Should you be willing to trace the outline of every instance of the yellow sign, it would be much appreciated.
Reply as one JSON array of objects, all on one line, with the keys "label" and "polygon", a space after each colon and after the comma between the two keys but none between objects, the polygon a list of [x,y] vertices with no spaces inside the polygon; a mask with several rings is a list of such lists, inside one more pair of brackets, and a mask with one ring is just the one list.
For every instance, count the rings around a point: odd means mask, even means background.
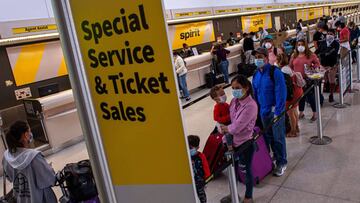
[{"label": "yellow sign", "polygon": [[57,28],[56,24],[48,24],[50,25],[46,25],[30,26],[26,27],[14,28],[12,30],[14,35],[15,34],[20,34],[36,32],[42,32],[46,31],[57,30]]},{"label": "yellow sign", "polygon": [[197,45],[209,42],[215,41],[215,36],[212,21],[205,21],[203,22],[184,24],[169,26],[169,35],[173,50],[182,48],[183,43],[185,43],[191,46]]},{"label": "yellow sign", "polygon": [[221,14],[230,13],[234,13],[241,12],[241,8],[234,8],[232,9],[223,9],[215,10],[215,14]]},{"label": "yellow sign", "polygon": [[272,27],[272,23],[271,14],[261,14],[259,15],[245,16],[241,17],[242,19],[242,27],[244,32],[257,32],[261,26],[262,27],[265,29],[273,28]]},{"label": "yellow sign", "polygon": [[55,42],[39,43],[35,44],[20,46],[10,47],[6,48],[8,56],[15,80],[17,86],[19,86],[44,80],[66,75],[67,75],[67,71],[60,43],[59,40]]},{"label": "yellow sign", "polygon": [[323,16],[324,12],[323,7],[319,7],[321,8],[313,8],[297,10],[296,12],[297,14],[297,20],[303,19],[301,20],[305,21],[317,19]]},{"label": "yellow sign", "polygon": [[194,17],[199,16],[210,15],[211,13],[211,11],[209,10],[202,10],[198,11],[184,12],[181,12],[175,13],[175,18],[179,18]]},{"label": "yellow sign", "polygon": [[97,124],[100,132],[117,201],[130,203],[135,202],[187,202],[194,203],[195,199],[192,182],[192,177],[187,145],[185,139],[174,71],[167,35],[165,20],[161,0],[154,1],[136,0],[120,1],[106,0],[102,1],[94,0],[71,0],[69,4],[80,50],[85,73],[88,83],[93,106],[97,119]]}]

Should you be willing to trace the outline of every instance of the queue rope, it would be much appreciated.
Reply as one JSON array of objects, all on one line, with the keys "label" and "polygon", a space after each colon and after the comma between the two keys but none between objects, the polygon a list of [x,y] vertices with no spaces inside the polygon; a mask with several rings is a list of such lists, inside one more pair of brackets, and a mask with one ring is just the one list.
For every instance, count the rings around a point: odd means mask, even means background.
[{"label": "queue rope", "polygon": [[[313,90],[314,86],[314,84],[311,85],[311,86],[307,88],[303,94],[295,101],[291,104],[289,106],[286,110],[281,113],[278,117],[274,118],[268,126],[259,132],[254,132],[253,137],[253,141],[256,141],[259,137],[259,136],[265,132],[266,132],[284,116],[285,116],[287,112],[293,108],[294,106],[295,105],[300,102],[301,98],[302,99]],[[224,165],[215,172],[208,177],[205,181],[205,185],[212,181],[215,177],[217,173],[218,174],[230,166],[230,165],[235,163],[234,160],[228,160]],[[250,146],[251,142],[245,142],[244,144],[237,148],[237,150],[229,153],[233,153],[232,157],[236,157],[243,153],[246,149]]]}]

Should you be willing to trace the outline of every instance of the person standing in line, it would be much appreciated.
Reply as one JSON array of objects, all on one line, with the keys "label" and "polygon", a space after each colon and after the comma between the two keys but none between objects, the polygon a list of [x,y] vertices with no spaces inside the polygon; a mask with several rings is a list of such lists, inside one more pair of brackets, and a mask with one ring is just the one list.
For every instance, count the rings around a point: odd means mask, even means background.
[{"label": "person standing in line", "polygon": [[252,64],[253,62],[252,57],[253,59],[252,52],[254,49],[254,45],[253,34],[255,33],[250,33],[244,40],[243,48],[245,55],[245,64]]},{"label": "person standing in line", "polygon": [[266,35],[264,39],[264,47],[267,49],[269,57],[269,63],[272,65],[274,65],[276,61],[277,55],[283,53],[283,50],[280,48],[275,47],[274,44],[272,35]]},{"label": "person standing in line", "polygon": [[223,47],[225,46],[220,44],[216,46],[218,47],[213,48],[215,47],[212,48],[211,53],[215,54],[217,57],[218,63],[218,67],[219,65],[220,69],[224,76],[225,82],[227,84],[229,84],[229,72],[228,68],[229,66],[229,62],[227,59],[227,55],[231,52]]},{"label": "person standing in line", "polygon": [[329,82],[330,86],[329,87],[330,91],[329,100],[330,103],[334,102],[334,98],[333,95],[335,91],[336,85],[336,79],[338,60],[338,54],[340,46],[339,42],[335,39],[336,30],[330,29],[327,34],[326,37],[326,41],[322,42],[321,48],[319,52],[319,55],[321,64],[327,71],[325,75],[325,80]]},{"label": "person standing in line", "polygon": [[[308,46],[308,45],[305,40],[298,40],[297,42],[295,51],[291,58],[289,65],[295,72],[300,72],[305,80],[307,77],[306,73],[307,69],[312,69],[319,68],[320,66],[320,62],[316,54],[312,53]],[[310,104],[313,114],[311,120],[312,121],[316,121],[317,119],[317,113],[315,99],[315,93],[316,92],[312,91],[306,95],[304,98],[300,100],[299,105],[299,112],[300,110],[299,118],[302,119],[306,116],[304,114],[305,104],[307,100]],[[312,85],[312,84],[311,80],[307,80],[307,85],[303,88],[306,88],[304,90]]]},{"label": "person standing in line", "polygon": [[6,141],[8,148],[5,152],[2,162],[3,163],[4,171],[8,180],[13,183],[13,191],[18,203],[56,203],[57,201],[55,194],[51,187],[55,185],[55,173],[52,167],[47,162],[41,152],[35,149],[31,149],[30,145],[33,141],[33,135],[29,126],[25,121],[18,121],[11,125],[9,132],[6,135]]},{"label": "person standing in line", "polygon": [[350,22],[348,26],[350,30],[350,45],[352,52],[352,62],[354,65],[357,61],[356,50],[355,50],[358,44],[358,39],[360,35],[360,31],[358,27],[356,26],[354,22]]},{"label": "person standing in line", "polygon": [[265,141],[269,148],[273,152],[276,162],[276,166],[274,170],[274,175],[279,177],[283,175],[287,167],[287,157],[285,136],[286,132],[285,125],[285,117],[282,115],[285,110],[285,106],[287,97],[287,90],[284,75],[281,70],[275,67],[270,64],[267,49],[260,47],[253,52],[255,59],[255,64],[258,69],[254,75],[253,79],[254,97],[259,106],[261,119],[264,127],[271,125],[272,120],[278,117],[278,121],[264,134]]},{"label": "person standing in line", "polygon": [[266,39],[264,38],[270,34],[262,27],[259,27],[258,36],[259,34],[259,39],[262,45],[264,39]]},{"label": "person standing in line", "polygon": [[[245,167],[246,172],[246,176],[245,181],[246,189],[244,203],[253,203],[253,186],[254,186],[252,170],[252,162],[255,150],[255,144],[253,140],[253,131],[256,123],[258,111],[258,107],[255,100],[252,98],[253,93],[252,86],[249,80],[245,77],[241,75],[238,75],[231,81],[233,98],[230,104],[230,112],[231,124],[227,126],[222,126],[221,128],[223,132],[233,135],[233,146],[236,152],[239,149],[241,145],[249,143],[249,147],[240,155],[239,160],[241,165]],[[227,199],[231,199],[230,195],[224,198]],[[239,164],[236,164],[236,168],[238,168]]]},{"label": "person standing in line", "polygon": [[342,13],[341,12],[339,13],[338,22],[342,23],[346,25],[346,20]]},{"label": "person standing in line", "polygon": [[187,83],[186,79],[187,73],[187,69],[184,60],[177,52],[173,52],[173,53],[175,68],[178,78],[180,88],[186,101],[192,100],[191,99],[190,94],[187,87]]},{"label": "person standing in line", "polygon": [[[297,83],[297,76],[296,76],[294,71],[288,66],[288,58],[286,54],[278,54],[277,57],[277,63],[279,67],[284,74],[288,74],[291,78],[293,85],[293,97],[290,101],[286,101],[286,108],[288,111],[287,113],[289,117],[291,129],[290,134],[289,132],[288,137],[295,137],[299,136],[300,130],[298,123],[299,122],[298,109],[298,103],[294,103],[302,96],[303,92],[303,91],[302,87],[299,87]],[[292,105],[292,109],[289,109],[290,105]]]},{"label": "person standing in line", "polygon": [[317,31],[314,33],[313,38],[314,46],[316,51],[315,52],[317,55],[319,51],[319,45],[326,40],[326,35],[328,28],[326,24],[322,21],[317,24]]},{"label": "person standing in line", "polygon": [[346,24],[340,20],[334,25],[336,25],[338,32],[339,30],[340,35],[339,39],[340,43],[340,55],[341,59],[345,58],[350,50],[351,50],[350,43],[350,31],[346,25]]}]

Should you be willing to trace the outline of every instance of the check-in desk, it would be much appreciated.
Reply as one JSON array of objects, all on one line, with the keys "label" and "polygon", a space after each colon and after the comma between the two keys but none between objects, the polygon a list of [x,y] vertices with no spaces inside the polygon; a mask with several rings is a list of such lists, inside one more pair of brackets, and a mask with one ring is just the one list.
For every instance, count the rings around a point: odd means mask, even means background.
[{"label": "check-in desk", "polygon": [[[196,56],[189,57],[185,59],[187,66],[188,71],[187,78],[187,84],[189,91],[194,90],[206,84],[205,79],[205,75],[210,72],[210,67],[212,60],[213,56],[210,52],[206,52]],[[227,47],[225,48],[230,51],[230,53],[227,58],[228,58],[229,64],[229,74],[233,73],[237,71],[237,66],[240,62],[240,52],[241,48],[240,44],[235,44],[235,45]]]},{"label": "check-in desk", "polygon": [[[72,90],[65,91],[48,96],[36,99],[28,99],[24,100],[25,108],[29,123],[33,121],[34,125],[42,127],[37,129],[32,129],[36,147],[41,147],[40,144],[46,145],[48,143],[49,147],[44,150],[50,149],[50,152],[55,152],[63,148],[71,145],[82,140],[83,138],[83,134],[81,129],[80,122],[75,103]],[[44,136],[40,136],[43,132]]]}]

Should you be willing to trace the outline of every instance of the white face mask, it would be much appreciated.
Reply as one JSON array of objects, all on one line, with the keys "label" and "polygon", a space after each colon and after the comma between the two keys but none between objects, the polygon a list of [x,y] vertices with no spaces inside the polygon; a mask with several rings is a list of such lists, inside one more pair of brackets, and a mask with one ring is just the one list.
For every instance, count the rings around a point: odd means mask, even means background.
[{"label": "white face mask", "polygon": [[297,50],[299,51],[297,52],[304,53],[305,51],[305,47],[303,46],[298,46]]},{"label": "white face mask", "polygon": [[268,49],[272,48],[272,44],[268,42],[266,43],[265,44],[265,48]]},{"label": "white face mask", "polygon": [[221,96],[220,97],[220,103],[225,103],[227,99],[227,96],[225,95]]}]

